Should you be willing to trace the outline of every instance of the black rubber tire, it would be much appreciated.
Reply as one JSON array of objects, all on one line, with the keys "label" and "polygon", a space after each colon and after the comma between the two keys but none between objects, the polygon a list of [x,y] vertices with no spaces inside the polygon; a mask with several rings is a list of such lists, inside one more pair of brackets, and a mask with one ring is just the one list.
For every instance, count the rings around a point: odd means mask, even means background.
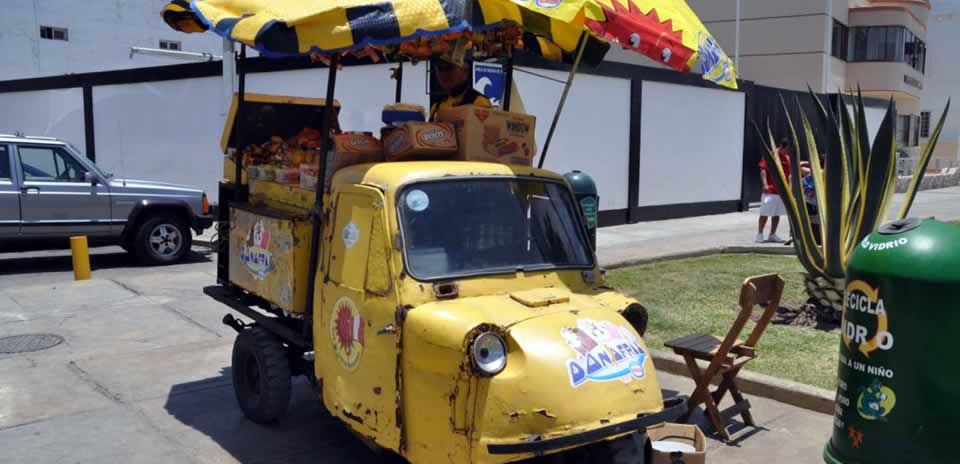
[{"label": "black rubber tire", "polygon": [[[138,226],[131,245],[135,255],[142,263],[152,265],[164,265],[178,263],[190,251],[192,244],[192,232],[178,215],[167,213],[162,213],[149,217]],[[157,253],[150,245],[150,234],[154,229],[163,224],[167,224],[177,229],[181,239],[181,246],[174,254],[164,255]]]},{"label": "black rubber tire", "polygon": [[234,345],[232,357],[232,374],[235,393],[239,405],[245,416],[252,421],[261,424],[270,424],[275,423],[284,416],[288,409],[291,395],[291,371],[287,354],[280,339],[261,327],[253,327],[238,334]]}]

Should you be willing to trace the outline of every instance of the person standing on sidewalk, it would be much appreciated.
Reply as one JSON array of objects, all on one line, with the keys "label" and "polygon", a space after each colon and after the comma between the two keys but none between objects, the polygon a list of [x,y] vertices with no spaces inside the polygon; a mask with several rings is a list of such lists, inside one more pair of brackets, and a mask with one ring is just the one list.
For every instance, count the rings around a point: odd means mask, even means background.
[{"label": "person standing on sidewalk", "polygon": [[[767,242],[784,243],[783,239],[776,235],[781,216],[786,214],[785,206],[778,192],[774,178],[776,166],[768,166],[766,159],[761,159],[759,165],[761,172],[761,179],[763,183],[763,192],[761,198],[761,205],[759,209],[758,231],[755,242]],[[777,155],[789,183],[791,170],[791,158],[787,148],[787,139],[782,139],[777,149]],[[764,239],[763,233],[768,218],[771,218],[770,234]]]}]

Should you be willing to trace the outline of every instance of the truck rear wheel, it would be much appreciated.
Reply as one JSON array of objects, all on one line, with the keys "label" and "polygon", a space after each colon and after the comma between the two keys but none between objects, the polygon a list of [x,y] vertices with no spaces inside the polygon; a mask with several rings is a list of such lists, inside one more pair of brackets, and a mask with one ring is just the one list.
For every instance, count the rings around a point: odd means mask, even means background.
[{"label": "truck rear wheel", "polygon": [[291,372],[288,358],[281,340],[262,327],[252,327],[239,334],[235,341],[232,357],[232,374],[235,393],[240,407],[246,417],[255,423],[268,424],[277,422],[287,411],[291,394]]}]

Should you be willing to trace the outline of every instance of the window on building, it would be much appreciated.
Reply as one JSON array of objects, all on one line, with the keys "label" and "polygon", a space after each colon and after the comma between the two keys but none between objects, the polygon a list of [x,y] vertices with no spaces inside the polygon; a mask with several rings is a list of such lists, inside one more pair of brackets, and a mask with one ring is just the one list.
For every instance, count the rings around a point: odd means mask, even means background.
[{"label": "window on building", "polygon": [[927,139],[930,135],[930,123],[931,113],[927,111],[920,113],[920,136]]},{"label": "window on building", "polygon": [[920,132],[921,120],[920,116],[912,116],[911,121],[912,137],[910,146],[915,147],[920,146]]},{"label": "window on building", "polygon": [[834,19],[833,25],[832,42],[831,52],[832,56],[845,61],[848,60],[849,40],[850,32],[848,26]]},{"label": "window on building", "polygon": [[898,115],[896,127],[896,142],[898,146],[905,147],[909,145],[910,133],[909,129],[910,123],[910,115]]},{"label": "window on building", "polygon": [[[903,62],[923,73],[925,69],[925,62],[926,44],[904,26],[871,26],[849,28],[848,60],[855,62],[877,61],[888,62]],[[837,35],[835,24],[834,38]]]},{"label": "window on building", "polygon": [[55,40],[67,41],[69,39],[68,34],[68,29],[48,26],[40,26],[40,35],[42,39]]},{"label": "window on building", "polygon": [[179,51],[182,50],[181,41],[166,40],[162,39],[159,42],[159,49]]}]

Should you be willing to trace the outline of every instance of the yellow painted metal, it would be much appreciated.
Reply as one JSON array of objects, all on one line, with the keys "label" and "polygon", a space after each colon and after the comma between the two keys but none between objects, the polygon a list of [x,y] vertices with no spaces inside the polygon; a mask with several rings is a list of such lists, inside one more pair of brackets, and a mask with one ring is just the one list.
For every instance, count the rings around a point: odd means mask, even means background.
[{"label": "yellow painted metal", "polygon": [[317,288],[321,291],[315,300],[321,302],[314,309],[315,374],[323,380],[323,397],[328,409],[359,433],[370,438],[385,448],[399,450],[401,441],[397,409],[397,369],[400,333],[395,317],[398,300],[391,278],[397,275],[389,264],[392,253],[386,228],[387,218],[382,192],[371,187],[350,185],[336,189],[333,202],[335,213],[323,236],[325,278],[318,274]]},{"label": "yellow painted metal", "polygon": [[230,244],[229,279],[233,284],[262,297],[289,313],[303,312],[306,298],[306,278],[310,252],[309,247],[310,224],[306,217],[266,208],[249,210],[233,207],[230,211]]},{"label": "yellow painted metal", "polygon": [[293,184],[285,184],[263,180],[254,180],[249,184],[250,200],[251,204],[293,213],[305,213],[314,207],[316,193],[312,191],[303,189]]},{"label": "yellow painted metal", "polygon": [[88,245],[87,236],[75,236],[70,238],[70,243],[71,249],[73,270],[75,280],[89,280],[91,277],[91,272]]},{"label": "yellow painted metal", "polygon": [[569,297],[556,289],[538,289],[533,290],[514,292],[510,293],[511,298],[524,305],[533,308],[547,306],[552,304],[565,303],[569,302]]},{"label": "yellow painted metal", "polygon": [[[321,270],[318,275],[314,324],[315,374],[322,381],[325,406],[355,431],[414,462],[499,463],[532,457],[528,455],[488,455],[487,444],[518,443],[533,437],[552,438],[584,432],[662,410],[662,397],[653,364],[648,355],[610,382],[581,377],[575,386],[570,364],[583,359],[576,347],[588,348],[624,368],[631,353],[648,352],[644,342],[619,313],[635,300],[591,282],[579,271],[523,272],[456,280],[458,297],[438,300],[431,283],[419,282],[404,273],[396,210],[396,194],[409,182],[455,176],[475,177],[524,176],[561,180],[560,175],[531,168],[483,163],[443,162],[405,162],[347,167],[334,176],[322,238]],[[492,378],[476,375],[467,352],[471,340],[483,329],[500,333],[508,343],[507,369]],[[614,339],[635,348],[613,354],[617,343]]]}]

